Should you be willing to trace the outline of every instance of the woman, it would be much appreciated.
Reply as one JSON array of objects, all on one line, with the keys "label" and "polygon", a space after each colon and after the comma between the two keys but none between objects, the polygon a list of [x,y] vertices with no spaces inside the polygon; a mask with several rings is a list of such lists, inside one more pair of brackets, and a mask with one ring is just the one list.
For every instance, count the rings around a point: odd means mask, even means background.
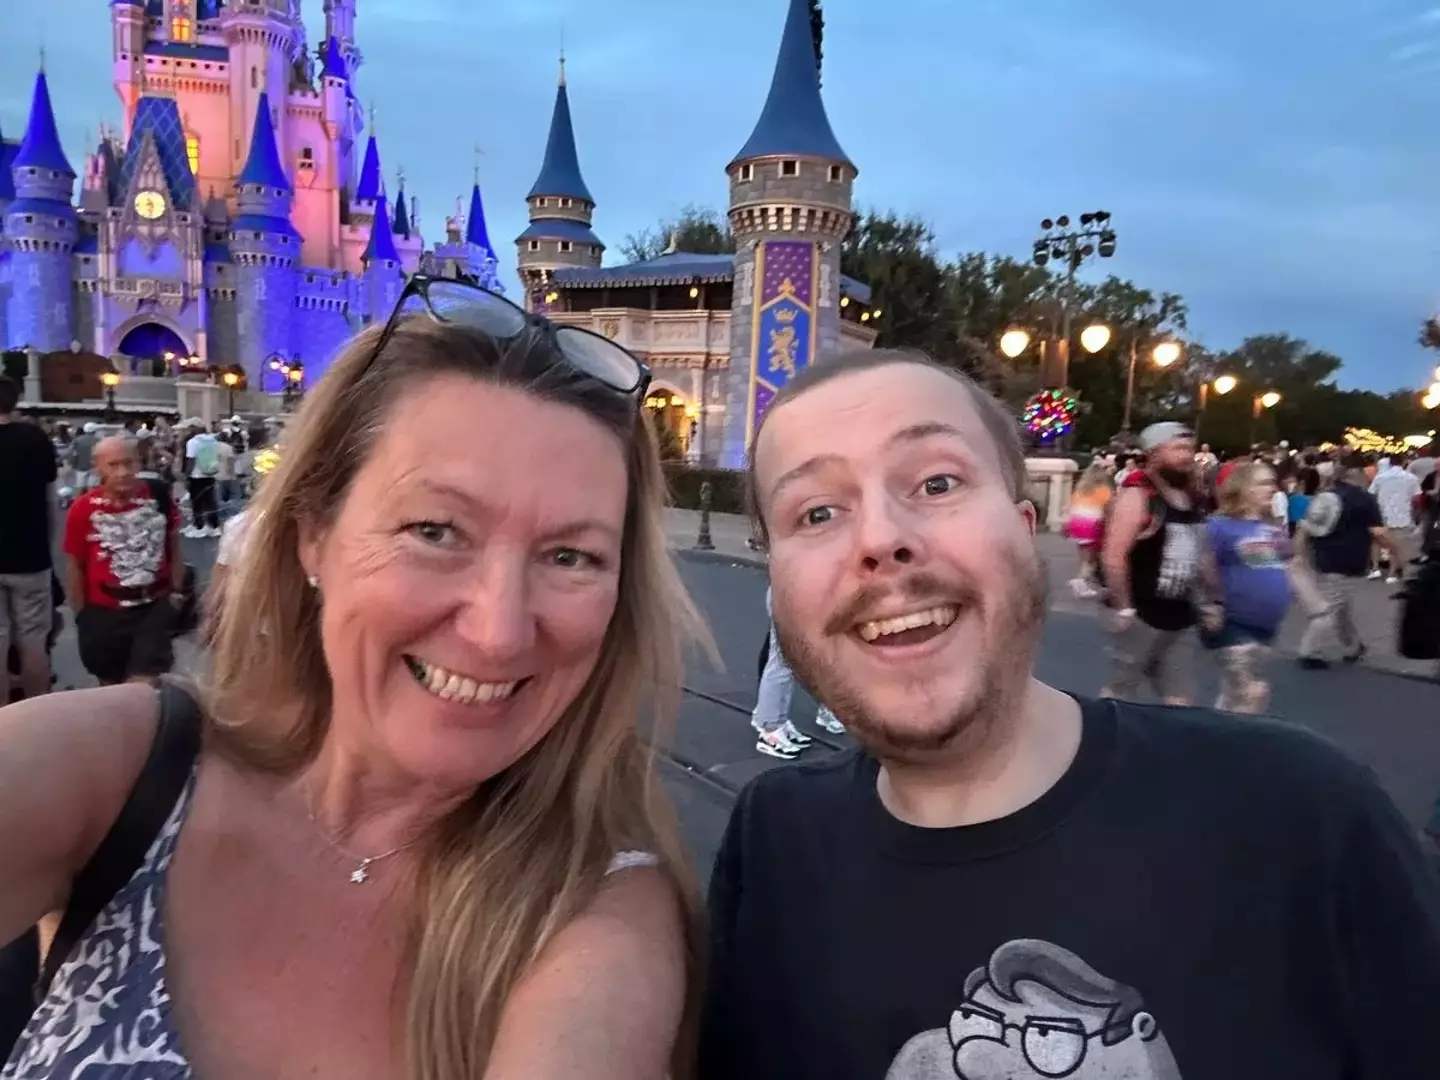
[{"label": "woman", "polygon": [[[223,524],[207,592],[207,607],[214,611],[217,607],[232,567],[239,562],[247,546],[249,530],[256,513],[253,505],[246,505]],[[257,490],[260,481],[279,464],[279,448],[266,448],[250,454],[250,468]]]},{"label": "woman", "polygon": [[1208,549],[1215,562],[1214,580],[1219,582],[1224,615],[1217,633],[1204,635],[1205,643],[1220,652],[1221,690],[1216,708],[1241,713],[1262,713],[1268,703],[1269,683],[1264,670],[1274,640],[1293,596],[1288,570],[1292,554],[1291,543],[1285,529],[1271,515],[1273,496],[1278,489],[1274,471],[1265,463],[1251,461],[1232,470],[1220,488],[1220,512],[1207,520]]},{"label": "woman", "polygon": [[1311,502],[1321,488],[1321,476],[1317,469],[1308,465],[1301,468],[1296,477],[1295,485],[1288,494],[1286,519],[1289,535],[1293,538],[1307,513]]},{"label": "woman", "polygon": [[[682,649],[699,625],[664,545],[662,472],[641,408],[648,373],[608,339],[539,321],[484,290],[415,277],[387,327],[362,333],[308,396],[279,468],[266,482],[245,551],[225,588],[212,657],[204,747],[193,780],[143,866],[71,956],[0,1077],[94,1080],[212,1076],[649,1080],[687,1073],[694,912],[672,816],[662,805],[637,727],[643,711],[666,712],[678,694]],[[0,941],[64,902],[71,878],[113,820],[155,734],[155,691],[125,686],[45,697],[0,714]]]},{"label": "woman", "polygon": [[1076,544],[1080,562],[1077,574],[1070,584],[1073,593],[1079,598],[1092,598],[1098,596],[1101,590],[1096,586],[1098,549],[1103,534],[1106,510],[1114,494],[1114,484],[1109,469],[1102,461],[1096,460],[1084,472],[1076,486],[1069,505],[1064,527],[1066,535]]}]

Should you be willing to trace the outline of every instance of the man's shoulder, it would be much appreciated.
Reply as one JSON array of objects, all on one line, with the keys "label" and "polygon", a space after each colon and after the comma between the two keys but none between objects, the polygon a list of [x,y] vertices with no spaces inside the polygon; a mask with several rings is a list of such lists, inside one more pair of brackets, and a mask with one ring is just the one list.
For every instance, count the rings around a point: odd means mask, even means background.
[{"label": "man's shoulder", "polygon": [[797,763],[771,768],[750,780],[742,789],[737,799],[736,812],[743,816],[786,814],[796,811],[812,813],[817,809],[849,797],[854,788],[857,772],[862,767],[864,755],[858,748],[851,748],[818,761]]}]

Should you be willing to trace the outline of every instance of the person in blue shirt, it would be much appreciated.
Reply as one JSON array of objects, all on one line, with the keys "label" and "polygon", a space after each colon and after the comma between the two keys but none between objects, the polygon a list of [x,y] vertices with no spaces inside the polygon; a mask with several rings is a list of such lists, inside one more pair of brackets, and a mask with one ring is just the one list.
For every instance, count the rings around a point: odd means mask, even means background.
[{"label": "person in blue shirt", "polygon": [[1306,466],[1299,471],[1295,478],[1294,485],[1287,498],[1287,520],[1289,535],[1293,537],[1300,523],[1304,518],[1313,497],[1318,493],[1321,483],[1321,477],[1317,469],[1311,466]]},{"label": "person in blue shirt", "polygon": [[1224,616],[1219,631],[1207,637],[1207,644],[1218,650],[1222,678],[1217,708],[1238,713],[1261,713],[1268,703],[1269,683],[1264,670],[1272,652],[1271,645],[1293,597],[1288,571],[1293,549],[1289,536],[1270,516],[1271,503],[1277,489],[1275,471],[1264,462],[1249,462],[1232,471],[1220,488],[1220,512],[1207,520],[1208,545],[1221,589]]}]

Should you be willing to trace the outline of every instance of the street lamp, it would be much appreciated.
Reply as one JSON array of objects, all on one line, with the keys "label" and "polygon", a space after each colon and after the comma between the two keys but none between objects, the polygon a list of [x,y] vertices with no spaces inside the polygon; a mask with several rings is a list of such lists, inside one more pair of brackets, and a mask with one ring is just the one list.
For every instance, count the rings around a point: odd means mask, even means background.
[{"label": "street lamp", "polygon": [[286,383],[283,394],[284,403],[287,408],[293,407],[294,402],[301,394],[304,374],[303,369],[299,364],[282,366],[282,369]]},{"label": "street lamp", "polygon": [[238,374],[232,371],[225,371],[222,376],[222,380],[227,388],[228,394],[228,405],[227,414],[233,416],[235,412],[235,389],[240,380]]},{"label": "street lamp", "polygon": [[1282,397],[1279,393],[1272,390],[1254,396],[1252,408],[1252,422],[1249,441],[1253,447],[1255,440],[1258,421],[1263,411],[1272,409],[1281,402]]},{"label": "street lamp", "polygon": [[1181,346],[1177,342],[1171,341],[1163,341],[1156,345],[1152,353],[1152,358],[1157,367],[1164,369],[1169,367],[1180,359],[1182,352]]},{"label": "street lamp", "polygon": [[1032,259],[1036,266],[1045,267],[1052,259],[1064,262],[1066,269],[1062,300],[1060,340],[1052,364],[1041,363],[1048,371],[1042,370],[1042,383],[1047,387],[1065,387],[1068,382],[1069,343],[1071,328],[1071,312],[1076,272],[1090,257],[1111,258],[1115,253],[1117,238],[1108,210],[1081,213],[1078,228],[1072,228],[1070,218],[1064,214],[1055,219],[1046,218],[1039,224],[1043,234],[1032,245]]},{"label": "street lamp", "polygon": [[1031,336],[1029,332],[1021,328],[1011,328],[1002,335],[999,343],[1002,354],[1011,359],[1018,358],[1030,344]]},{"label": "street lamp", "polygon": [[[1123,435],[1130,432],[1139,342],[1137,337],[1131,337],[1121,430]],[[1152,360],[1157,367],[1162,369],[1167,368],[1178,360],[1182,354],[1180,344],[1167,339],[1155,345],[1151,353]]]},{"label": "street lamp", "polygon": [[1110,342],[1112,335],[1110,328],[1102,323],[1096,323],[1086,327],[1081,333],[1080,342],[1085,351],[1091,354],[1097,353],[1105,348]]},{"label": "street lamp", "polygon": [[102,373],[101,380],[106,392],[106,420],[112,422],[116,417],[115,392],[120,382],[120,375],[113,370]]}]

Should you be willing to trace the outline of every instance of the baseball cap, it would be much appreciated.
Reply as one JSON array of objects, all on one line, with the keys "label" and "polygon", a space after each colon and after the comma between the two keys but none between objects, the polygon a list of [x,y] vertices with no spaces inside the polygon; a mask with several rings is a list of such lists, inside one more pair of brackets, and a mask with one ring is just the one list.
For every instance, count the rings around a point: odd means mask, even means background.
[{"label": "baseball cap", "polygon": [[1193,433],[1188,425],[1178,422],[1167,421],[1151,424],[1140,433],[1138,444],[1142,451],[1149,452],[1169,442],[1193,438]]}]

